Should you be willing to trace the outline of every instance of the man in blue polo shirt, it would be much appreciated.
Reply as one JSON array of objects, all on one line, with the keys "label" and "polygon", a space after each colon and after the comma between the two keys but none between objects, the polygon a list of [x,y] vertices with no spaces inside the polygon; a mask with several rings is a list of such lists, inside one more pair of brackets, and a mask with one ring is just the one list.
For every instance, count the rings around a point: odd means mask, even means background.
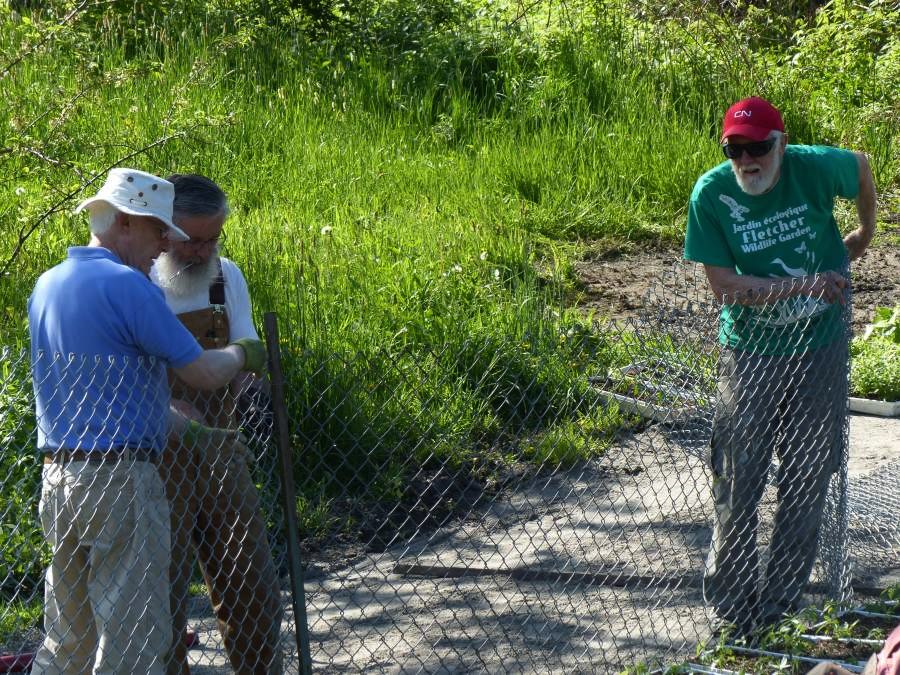
[{"label": "man in blue polo shirt", "polygon": [[[704,575],[704,596],[722,619],[746,634],[756,625],[767,625],[798,608],[814,562],[820,523],[831,474],[841,465],[846,410],[848,325],[844,293],[849,286],[848,263],[863,255],[875,231],[876,191],[865,154],[826,146],[788,145],[782,116],[771,103],[757,96],[737,101],[725,114],[721,141],[726,160],[699,178],[690,197],[684,257],[703,264],[711,289],[722,302],[719,339],[723,347],[711,444],[712,493],[715,506],[713,537]],[[773,454],[778,456],[778,499],[765,572],[760,574],[757,545],[758,511]],[[835,198],[855,199],[860,226],[842,237],[833,214]]]},{"label": "man in blue polo shirt", "polygon": [[171,637],[168,583],[170,535],[169,509],[156,464],[171,432],[190,438],[217,433],[171,412],[166,366],[199,389],[221,388],[241,370],[262,370],[266,352],[258,340],[241,340],[222,349],[204,351],[167,307],[162,292],[147,278],[153,259],[168,247],[169,240],[187,240],[187,235],[172,223],[174,188],[170,182],[134,169],[113,169],[99,194],[78,206],[90,212],[91,239],[87,246],[69,248],[67,259],[41,276],[28,302],[39,449],[45,456],[40,511],[42,526],[52,551],[45,584],[45,638],[35,658],[31,673],[161,673]]}]

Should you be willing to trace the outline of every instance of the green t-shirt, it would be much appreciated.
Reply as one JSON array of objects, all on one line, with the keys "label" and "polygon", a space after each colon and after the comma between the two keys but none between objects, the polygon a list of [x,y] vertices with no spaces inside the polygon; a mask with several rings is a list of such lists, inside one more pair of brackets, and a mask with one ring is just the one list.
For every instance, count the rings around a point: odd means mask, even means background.
[{"label": "green t-shirt", "polygon": [[[857,159],[851,151],[823,146],[787,145],[779,179],[766,194],[752,196],[742,191],[727,160],[699,178],[690,197],[684,255],[686,259],[708,265],[734,268],[738,273],[766,277],[797,277],[828,271],[846,271],[847,253],[833,214],[835,197],[856,199],[859,183]],[[827,345],[843,335],[840,305],[821,302],[807,296],[797,296],[761,306],[726,305],[721,309],[720,343],[733,348],[767,354],[793,353]]]}]

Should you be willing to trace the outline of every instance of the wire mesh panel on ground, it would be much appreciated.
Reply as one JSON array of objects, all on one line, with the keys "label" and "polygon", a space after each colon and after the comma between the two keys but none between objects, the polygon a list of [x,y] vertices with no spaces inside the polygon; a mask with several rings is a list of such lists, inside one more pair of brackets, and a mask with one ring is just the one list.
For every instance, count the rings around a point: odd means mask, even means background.
[{"label": "wire mesh panel on ground", "polygon": [[[207,668],[204,672],[276,672],[298,669],[295,629],[285,557],[284,518],[276,448],[271,444],[272,421],[263,383],[248,378],[218,391],[198,393],[180,382],[154,376],[160,366],[149,359],[71,355],[30,355],[6,349],[0,363],[0,495],[0,549],[4,565],[0,619],[0,654],[15,655],[26,664],[36,652],[35,672],[52,660],[88,670],[95,657],[119,672],[148,672],[167,659],[170,673],[187,666]],[[169,402],[202,425],[179,439],[169,433]],[[35,413],[34,379],[41,396]]]},{"label": "wire mesh panel on ground", "polygon": [[[588,331],[573,325],[540,335],[501,339],[490,333],[442,346],[413,345],[372,355],[291,353],[286,377],[296,383],[290,398],[306,570],[306,594],[313,664],[324,670],[426,672],[610,672],[640,661],[682,659],[723,620],[759,624],[810,601],[847,598],[849,584],[847,490],[846,351],[837,346],[846,341],[846,313],[835,309],[823,349],[802,346],[798,355],[749,350],[751,361],[719,342],[721,308],[692,269],[678,266],[651,291],[641,318]],[[791,346],[822,312],[805,294],[788,311],[774,303],[734,307],[734,325],[760,331],[769,312],[781,312],[763,342],[771,347]],[[882,538],[884,564],[896,564],[897,548]],[[739,456],[753,447],[753,463]]]},{"label": "wire mesh panel on ground", "polygon": [[897,484],[900,473],[900,461],[896,460],[880,465],[875,471],[850,478],[848,496],[849,538],[848,546],[854,577],[877,584],[886,571],[896,570],[900,562],[900,520],[897,516],[900,511],[900,489]]}]

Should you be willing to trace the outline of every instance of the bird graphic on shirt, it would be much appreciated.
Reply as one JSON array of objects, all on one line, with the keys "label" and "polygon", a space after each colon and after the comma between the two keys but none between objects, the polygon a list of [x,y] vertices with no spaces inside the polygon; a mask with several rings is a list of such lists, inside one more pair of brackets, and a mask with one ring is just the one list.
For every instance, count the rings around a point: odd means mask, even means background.
[{"label": "bird graphic on shirt", "polygon": [[731,211],[730,216],[737,221],[740,222],[744,222],[743,214],[749,212],[750,209],[738,203],[733,197],[723,194],[719,194],[719,200],[727,206]]},{"label": "bird graphic on shirt", "polygon": [[802,268],[794,268],[790,267],[780,258],[776,258],[771,261],[773,265],[777,264],[781,266],[785,273],[790,276],[795,277],[807,276],[808,272]]}]

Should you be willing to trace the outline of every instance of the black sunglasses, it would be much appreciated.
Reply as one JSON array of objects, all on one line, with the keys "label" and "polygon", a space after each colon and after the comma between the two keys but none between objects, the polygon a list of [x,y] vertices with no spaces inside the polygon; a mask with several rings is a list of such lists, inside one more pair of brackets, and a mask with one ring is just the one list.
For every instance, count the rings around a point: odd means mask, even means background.
[{"label": "black sunglasses", "polygon": [[769,153],[777,141],[774,137],[763,141],[741,144],[725,144],[721,146],[725,156],[729,159],[739,159],[745,150],[752,158],[759,158]]}]

